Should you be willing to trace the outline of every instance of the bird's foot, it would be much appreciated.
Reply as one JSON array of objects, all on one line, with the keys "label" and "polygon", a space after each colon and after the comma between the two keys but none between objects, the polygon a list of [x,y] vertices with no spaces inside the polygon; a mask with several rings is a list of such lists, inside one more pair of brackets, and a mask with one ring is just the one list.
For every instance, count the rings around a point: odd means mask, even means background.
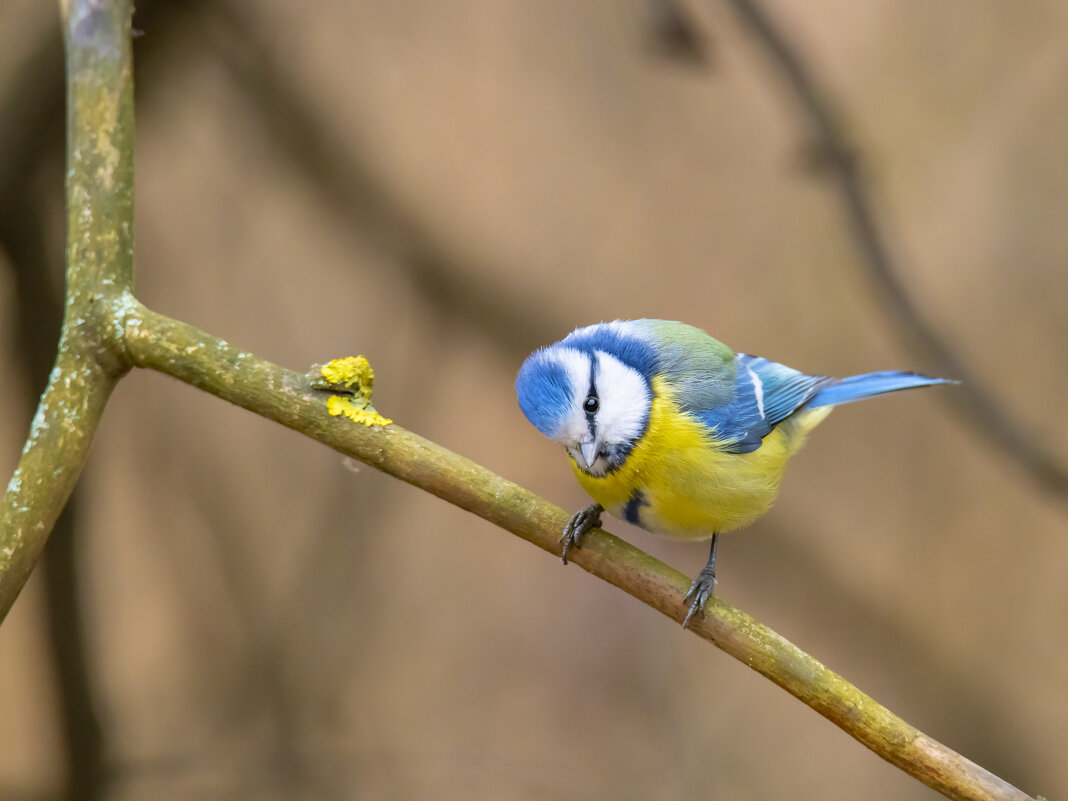
[{"label": "bird's foot", "polygon": [[592,504],[573,514],[565,526],[561,537],[562,549],[562,560],[565,566],[568,562],[567,555],[571,548],[577,549],[581,547],[581,539],[588,531],[601,526],[601,514],[604,510],[600,504]]},{"label": "bird's foot", "polygon": [[713,596],[716,581],[714,569],[710,566],[705,566],[693,580],[684,600],[693,599],[683,623],[683,628],[687,628],[696,612],[703,609],[708,600]]}]

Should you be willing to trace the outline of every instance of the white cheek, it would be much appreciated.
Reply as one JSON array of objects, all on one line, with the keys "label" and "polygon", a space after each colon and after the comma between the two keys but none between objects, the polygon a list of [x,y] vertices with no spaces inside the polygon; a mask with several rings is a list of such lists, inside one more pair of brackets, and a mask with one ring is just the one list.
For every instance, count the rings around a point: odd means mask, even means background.
[{"label": "white cheek", "polygon": [[587,419],[584,413],[577,413],[574,409],[563,421],[553,439],[567,446],[571,446],[592,440]]},{"label": "white cheek", "polygon": [[597,383],[601,407],[597,415],[598,434],[605,442],[620,443],[629,442],[639,437],[644,430],[651,401],[648,384],[639,373],[608,354],[599,353]]}]

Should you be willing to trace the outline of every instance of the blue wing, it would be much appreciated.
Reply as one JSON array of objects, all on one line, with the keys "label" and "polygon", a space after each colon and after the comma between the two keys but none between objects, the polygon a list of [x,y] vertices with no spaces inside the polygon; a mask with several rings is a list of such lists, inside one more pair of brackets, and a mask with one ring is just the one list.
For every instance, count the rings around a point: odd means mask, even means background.
[{"label": "blue wing", "polygon": [[736,372],[733,398],[730,403],[700,410],[689,410],[726,442],[725,450],[732,453],[749,453],[759,448],[764,437],[778,424],[804,406],[815,407],[837,405],[900,390],[956,382],[903,371],[884,371],[852,376],[840,379],[821,376],[810,376],[778,363],[745,354],[737,354],[735,358]]},{"label": "blue wing", "polygon": [[759,448],[762,441],[776,424],[787,418],[819,393],[820,389],[835,379],[807,375],[778,363],[745,354],[736,354],[735,359],[736,372],[733,398],[729,403],[706,409],[689,411],[715,432],[717,437],[727,441],[726,450],[732,453],[749,453]]}]

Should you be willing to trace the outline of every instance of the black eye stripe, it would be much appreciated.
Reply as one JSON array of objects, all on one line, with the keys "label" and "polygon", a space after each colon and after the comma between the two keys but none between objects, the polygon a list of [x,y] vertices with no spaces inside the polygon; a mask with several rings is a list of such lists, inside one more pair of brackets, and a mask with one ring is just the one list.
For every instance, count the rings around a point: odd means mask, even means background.
[{"label": "black eye stripe", "polygon": [[599,409],[600,405],[596,384],[596,377],[599,370],[598,358],[596,353],[591,353],[590,366],[589,387],[587,395],[582,404],[582,408],[586,415],[587,421],[591,435],[596,435],[595,415]]}]

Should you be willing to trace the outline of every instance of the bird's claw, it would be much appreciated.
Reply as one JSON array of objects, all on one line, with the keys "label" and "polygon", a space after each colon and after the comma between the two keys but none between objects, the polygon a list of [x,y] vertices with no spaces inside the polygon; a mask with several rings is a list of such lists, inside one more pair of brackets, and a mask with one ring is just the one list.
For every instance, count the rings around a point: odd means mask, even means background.
[{"label": "bird's claw", "polygon": [[591,504],[572,515],[565,527],[560,539],[562,544],[561,553],[563,564],[568,564],[567,554],[571,548],[580,549],[582,537],[590,530],[602,526],[601,514],[604,510],[600,504]]},{"label": "bird's claw", "polygon": [[699,573],[692,582],[689,590],[684,598],[684,602],[693,599],[683,623],[683,628],[688,628],[692,618],[698,611],[703,609],[708,600],[712,597],[715,585],[717,582],[714,570],[710,570],[706,565]]}]

